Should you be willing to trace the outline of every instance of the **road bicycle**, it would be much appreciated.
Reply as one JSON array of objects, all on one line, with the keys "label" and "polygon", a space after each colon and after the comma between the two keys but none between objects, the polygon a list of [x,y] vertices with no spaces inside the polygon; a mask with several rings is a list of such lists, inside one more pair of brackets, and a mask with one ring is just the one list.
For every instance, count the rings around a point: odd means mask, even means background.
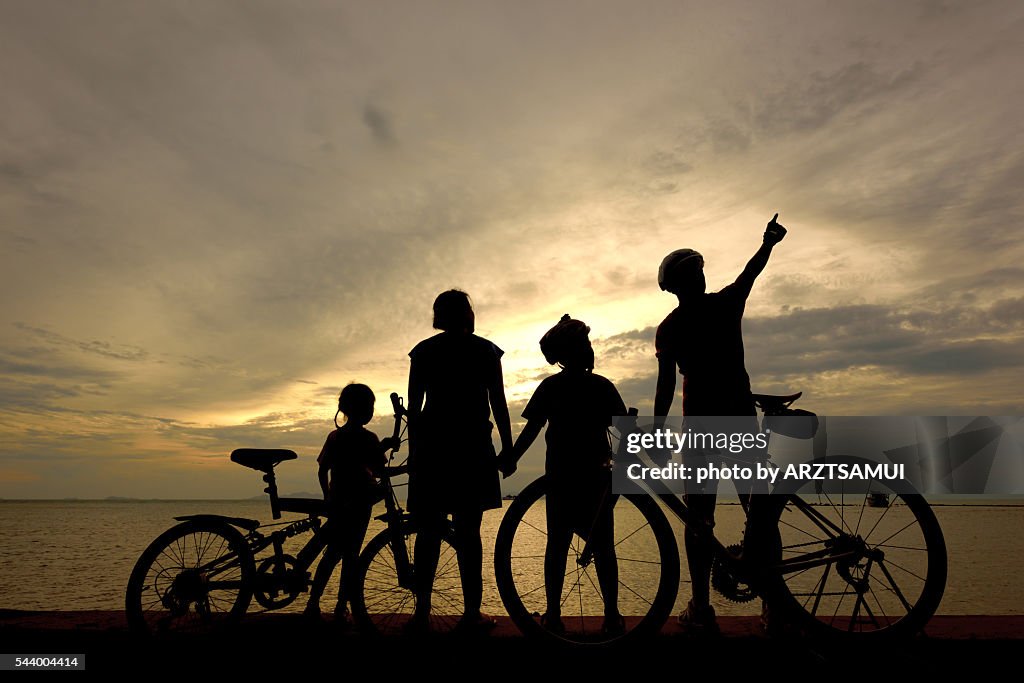
[{"label": "road bicycle", "polygon": [[[746,602],[761,597],[773,622],[809,636],[869,640],[915,634],[923,628],[940,603],[947,576],[946,546],[940,526],[928,503],[905,482],[871,481],[867,486],[844,488],[837,495],[810,482],[751,497],[742,541],[727,546],[715,536],[714,526],[703,523],[682,498],[657,481],[646,481],[632,492],[616,495],[606,489],[603,505],[612,505],[619,587],[618,608],[625,616],[625,630],[609,633],[601,629],[604,608],[586,521],[578,523],[568,554],[561,608],[562,629],[545,628],[544,554],[546,478],[542,476],[527,486],[509,506],[500,525],[495,546],[495,572],[499,593],[511,618],[524,634],[570,644],[603,644],[627,641],[659,631],[673,610],[680,582],[680,557],[675,533],[665,513],[666,509],[686,527],[706,536],[713,549],[712,587],[729,601]],[[753,395],[766,420],[789,415],[799,393],[787,396]],[[853,462],[858,459],[823,455],[816,462]],[[618,434],[620,450],[625,440]]]},{"label": "road bicycle", "polygon": [[[263,473],[273,519],[280,520],[284,512],[302,515],[301,519],[266,525],[255,519],[209,514],[199,514],[174,517],[179,523],[158,536],[141,554],[130,575],[125,596],[126,618],[131,629],[143,633],[215,630],[236,623],[246,612],[253,599],[267,611],[285,608],[311,587],[311,567],[326,545],[324,527],[331,522],[325,500],[279,497],[274,469],[281,463],[298,458],[292,450],[243,448],[231,452],[231,461]],[[353,601],[353,617],[364,630],[385,634],[402,624],[415,605],[411,588],[416,521],[400,507],[390,478],[407,472],[405,463],[394,464],[396,452],[392,450],[380,484],[386,512],[378,517],[387,527],[371,539],[360,556],[357,597]],[[462,609],[452,594],[462,595],[450,528],[444,534],[433,596],[433,628],[444,631],[454,624]],[[394,435],[397,445],[404,439],[406,413],[397,394],[391,394],[395,413]],[[285,542],[293,538],[306,540],[295,555],[285,551]]]}]

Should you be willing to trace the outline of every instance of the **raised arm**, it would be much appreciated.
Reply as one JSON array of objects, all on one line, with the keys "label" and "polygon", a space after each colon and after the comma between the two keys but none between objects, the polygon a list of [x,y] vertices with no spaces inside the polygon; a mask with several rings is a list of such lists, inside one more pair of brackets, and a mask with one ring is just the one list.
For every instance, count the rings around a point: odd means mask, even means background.
[{"label": "raised arm", "polygon": [[757,250],[735,282],[735,286],[741,291],[745,298],[749,293],[756,279],[764,269],[775,245],[783,239],[787,232],[786,228],[777,223],[778,214],[776,213],[773,218],[768,224],[765,231],[761,247]]}]

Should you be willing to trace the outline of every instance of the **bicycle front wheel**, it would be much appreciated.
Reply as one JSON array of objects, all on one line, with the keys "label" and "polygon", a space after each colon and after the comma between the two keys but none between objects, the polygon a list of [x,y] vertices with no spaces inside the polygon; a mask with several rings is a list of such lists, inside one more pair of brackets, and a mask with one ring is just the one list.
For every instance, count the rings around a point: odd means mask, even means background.
[{"label": "bicycle front wheel", "polygon": [[655,500],[644,494],[619,495],[613,509],[614,529],[613,541],[618,583],[617,609],[624,616],[625,628],[604,629],[605,605],[596,564],[591,558],[586,540],[578,535],[572,536],[567,553],[560,608],[562,628],[555,629],[541,621],[547,607],[544,564],[547,539],[546,504],[547,482],[543,476],[526,487],[506,510],[498,532],[495,550],[495,574],[500,595],[511,618],[524,634],[569,644],[605,644],[656,631],[664,624],[674,604],[679,582],[679,554],[672,528]]},{"label": "bicycle front wheel", "polygon": [[909,635],[919,632],[937,609],[943,595],[947,574],[947,554],[941,527],[926,500],[900,483],[875,482],[815,493],[811,484],[793,493],[770,496],[765,523],[777,526],[782,548],[765,576],[769,606],[781,608],[783,616],[811,635],[871,639]]},{"label": "bicycle front wheel", "polygon": [[202,521],[188,521],[170,528],[153,541],[141,555],[131,574],[126,592],[126,617],[130,628],[141,633],[190,632],[209,631],[235,622],[245,613],[252,596],[252,587],[255,571],[254,560],[243,536],[236,529],[225,523]]},{"label": "bicycle front wheel", "polygon": [[[401,634],[417,607],[413,581],[417,532],[415,527],[406,523],[398,535],[388,528],[380,532],[366,545],[359,557],[360,567],[352,600],[353,618],[363,632],[372,635],[392,636]],[[431,597],[430,631],[436,633],[451,632],[462,615],[464,608],[461,579],[451,525],[448,524],[442,536],[439,555]],[[401,546],[396,547],[399,534]]]}]

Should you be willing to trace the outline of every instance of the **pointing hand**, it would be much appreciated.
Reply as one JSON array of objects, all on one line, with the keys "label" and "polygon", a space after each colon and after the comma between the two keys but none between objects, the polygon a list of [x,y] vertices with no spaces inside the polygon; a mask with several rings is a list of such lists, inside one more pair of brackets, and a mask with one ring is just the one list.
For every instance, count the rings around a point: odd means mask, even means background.
[{"label": "pointing hand", "polygon": [[771,221],[767,225],[763,240],[766,244],[774,245],[780,242],[784,238],[787,233],[786,228],[777,222],[778,214],[777,212]]}]

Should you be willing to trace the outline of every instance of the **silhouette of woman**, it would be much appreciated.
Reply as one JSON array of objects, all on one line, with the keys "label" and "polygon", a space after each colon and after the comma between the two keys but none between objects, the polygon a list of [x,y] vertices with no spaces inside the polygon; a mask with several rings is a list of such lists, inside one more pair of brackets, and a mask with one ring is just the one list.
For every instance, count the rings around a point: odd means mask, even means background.
[{"label": "silhouette of woman", "polygon": [[440,541],[449,513],[452,517],[464,600],[464,614],[456,628],[463,630],[475,630],[494,626],[494,621],[480,612],[482,593],[482,546],[480,532],[483,511],[502,506],[496,456],[491,437],[493,416],[503,450],[512,448],[511,422],[504,393],[501,362],[503,351],[491,342],[474,334],[475,316],[469,296],[461,290],[448,290],[438,296],[433,305],[433,327],[442,331],[412,348],[409,382],[410,474],[408,506],[422,523],[415,544],[417,605],[408,629],[422,632],[428,629],[431,593],[438,560]]}]

